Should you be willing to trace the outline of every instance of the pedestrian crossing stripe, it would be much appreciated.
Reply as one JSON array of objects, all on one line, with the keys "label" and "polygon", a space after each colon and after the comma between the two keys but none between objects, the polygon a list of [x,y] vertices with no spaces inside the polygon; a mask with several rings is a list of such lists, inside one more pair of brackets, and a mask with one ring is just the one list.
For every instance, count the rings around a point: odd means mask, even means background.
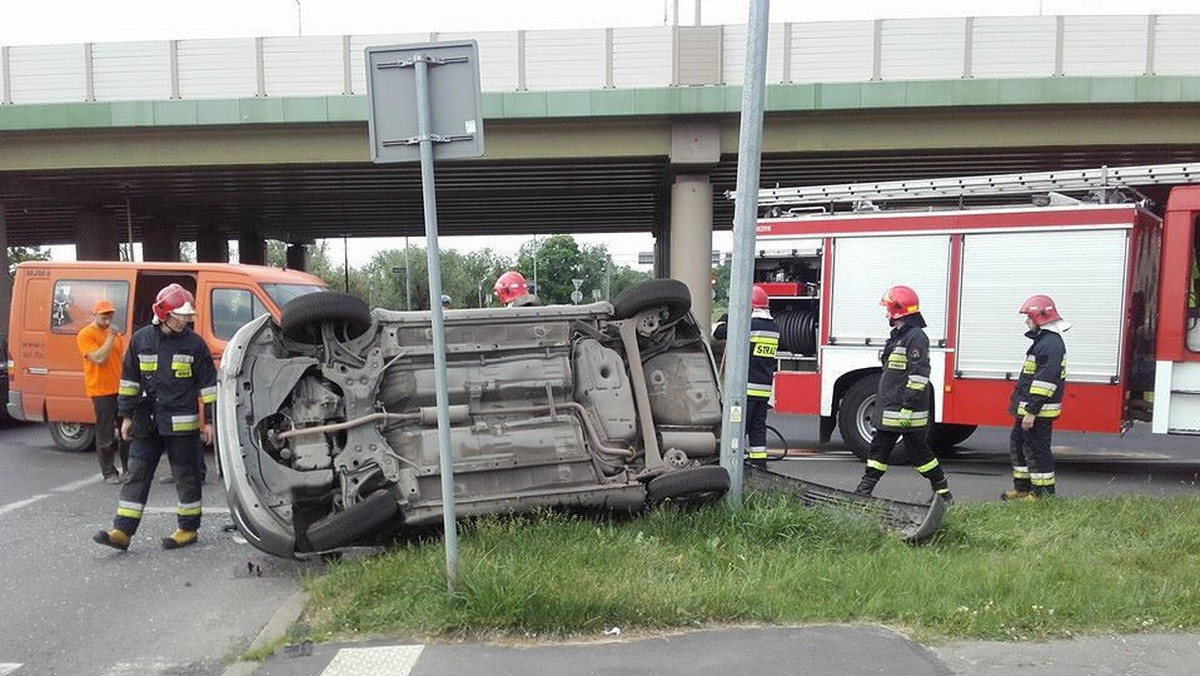
[{"label": "pedestrian crossing stripe", "polygon": [[21,667],[23,665],[20,663],[0,663],[0,676],[6,676],[12,673]]},{"label": "pedestrian crossing stripe", "polygon": [[320,676],[376,676],[380,674],[391,676],[408,676],[419,658],[423,649],[424,645],[403,645],[366,648],[341,648]]}]

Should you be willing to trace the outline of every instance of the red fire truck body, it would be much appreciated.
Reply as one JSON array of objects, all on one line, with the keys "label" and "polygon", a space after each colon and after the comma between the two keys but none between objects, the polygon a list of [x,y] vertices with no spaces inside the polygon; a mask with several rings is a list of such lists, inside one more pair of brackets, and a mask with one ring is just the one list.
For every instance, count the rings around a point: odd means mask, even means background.
[{"label": "red fire truck body", "polygon": [[879,355],[890,329],[878,300],[887,288],[901,283],[917,291],[931,344],[933,414],[932,444],[945,455],[980,425],[1010,426],[1009,400],[1029,343],[1018,305],[1035,292],[1050,294],[1072,327],[1065,335],[1068,374],[1062,415],[1055,429],[1120,433],[1135,419],[1153,419],[1154,432],[1200,434],[1200,330],[1195,330],[1197,311],[1189,309],[1200,197],[1200,185],[1173,188],[1162,218],[1139,203],[1089,204],[1064,199],[1061,206],[1024,206],[793,214],[758,221],[754,278],[767,289],[781,334],[774,398],[777,412],[822,416],[822,441],[826,441],[836,424],[849,449],[864,457],[873,430],[870,420],[880,368]]}]

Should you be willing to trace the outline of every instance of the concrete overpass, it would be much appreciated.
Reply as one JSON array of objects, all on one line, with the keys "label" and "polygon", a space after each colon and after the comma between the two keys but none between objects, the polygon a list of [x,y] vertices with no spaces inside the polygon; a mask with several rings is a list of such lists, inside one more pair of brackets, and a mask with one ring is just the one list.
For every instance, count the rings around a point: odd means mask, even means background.
[{"label": "concrete overpass", "polygon": [[[415,167],[377,167],[369,163],[361,50],[366,45],[474,37],[481,45],[487,153],[483,159],[438,166],[439,220],[445,235],[574,232],[655,232],[662,270],[706,290],[711,226],[728,227],[733,207],[718,196],[734,184],[745,27],[697,27],[209,40],[0,48],[0,229],[10,245],[75,243],[82,258],[113,258],[129,227],[150,258],[176,258],[179,239],[196,241],[205,259],[221,259],[226,239],[240,238],[243,258],[253,260],[265,236],[298,243],[333,236],[417,235],[422,232],[419,173]],[[1200,16],[975,18],[784,24],[772,26],[762,182],[790,185],[1200,159],[1200,54],[1194,49]]]}]

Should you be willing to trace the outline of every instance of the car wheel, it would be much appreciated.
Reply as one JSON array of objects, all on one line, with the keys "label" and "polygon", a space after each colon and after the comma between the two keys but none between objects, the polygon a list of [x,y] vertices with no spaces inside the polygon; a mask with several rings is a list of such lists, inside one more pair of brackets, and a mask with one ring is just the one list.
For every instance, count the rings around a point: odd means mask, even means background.
[{"label": "car wheel", "polygon": [[50,431],[53,441],[60,450],[71,452],[83,452],[94,449],[95,437],[94,425],[74,422],[55,422],[50,424]]},{"label": "car wheel", "polygon": [[368,534],[394,516],[399,508],[392,494],[385,490],[379,490],[350,508],[330,515],[313,523],[307,530],[307,538],[312,552],[327,550],[350,543]]},{"label": "car wheel", "polygon": [[319,343],[321,338],[321,326],[325,323],[334,323],[348,339],[358,337],[367,331],[371,324],[370,310],[362,299],[349,294],[337,292],[320,292],[297,297],[287,303],[281,310],[280,325],[284,336],[292,340],[307,343]]},{"label": "car wheel", "polygon": [[729,490],[729,473],[721,466],[712,465],[684,469],[662,475],[651,480],[647,487],[647,500],[652,505],[658,505],[668,500],[690,504],[701,504],[714,501],[722,496]]},{"label": "car wheel", "polygon": [[840,401],[838,413],[838,427],[845,445],[858,458],[865,461],[874,435],[873,413],[875,405],[877,376],[866,376],[859,379],[848,388]]},{"label": "car wheel", "polygon": [[666,317],[661,323],[665,325],[671,324],[683,317],[691,309],[691,297],[687,286],[678,280],[668,279],[658,279],[649,281],[627,288],[617,295],[612,304],[614,319],[622,320],[631,318],[646,310],[658,307],[666,308]]}]

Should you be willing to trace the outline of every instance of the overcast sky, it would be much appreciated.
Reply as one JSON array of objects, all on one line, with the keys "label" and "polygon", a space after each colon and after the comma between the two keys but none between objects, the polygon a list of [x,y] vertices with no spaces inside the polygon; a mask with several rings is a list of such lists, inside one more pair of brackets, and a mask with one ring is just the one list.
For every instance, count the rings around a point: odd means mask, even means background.
[{"label": "overcast sky", "polygon": [[[693,24],[697,0],[489,0],[139,0],[0,0],[0,45],[296,35],[301,29],[305,35],[646,26],[670,24],[670,8],[678,3],[681,24]],[[1110,0],[1009,0],[1005,2],[969,0],[844,0],[840,2],[813,2],[809,0],[773,0],[769,15],[773,22],[814,21],[914,17],[1080,14],[1170,14],[1197,13],[1200,0],[1144,0],[1137,2]],[[747,0],[701,0],[701,19],[704,24],[735,24],[747,21]],[[650,236],[620,238],[620,248],[611,247],[620,262],[632,264],[637,252],[651,249]],[[379,239],[354,241],[350,246],[351,265],[361,265],[376,251],[395,243]],[[522,238],[490,238],[489,246],[510,254],[519,247]],[[442,246],[466,249],[472,242],[449,238]],[[74,247],[55,247],[55,257],[72,257]],[[342,253],[341,240],[333,240],[329,252],[340,260]],[[717,235],[715,246],[727,249],[728,236]],[[596,236],[579,238],[597,242],[612,238]]]}]

